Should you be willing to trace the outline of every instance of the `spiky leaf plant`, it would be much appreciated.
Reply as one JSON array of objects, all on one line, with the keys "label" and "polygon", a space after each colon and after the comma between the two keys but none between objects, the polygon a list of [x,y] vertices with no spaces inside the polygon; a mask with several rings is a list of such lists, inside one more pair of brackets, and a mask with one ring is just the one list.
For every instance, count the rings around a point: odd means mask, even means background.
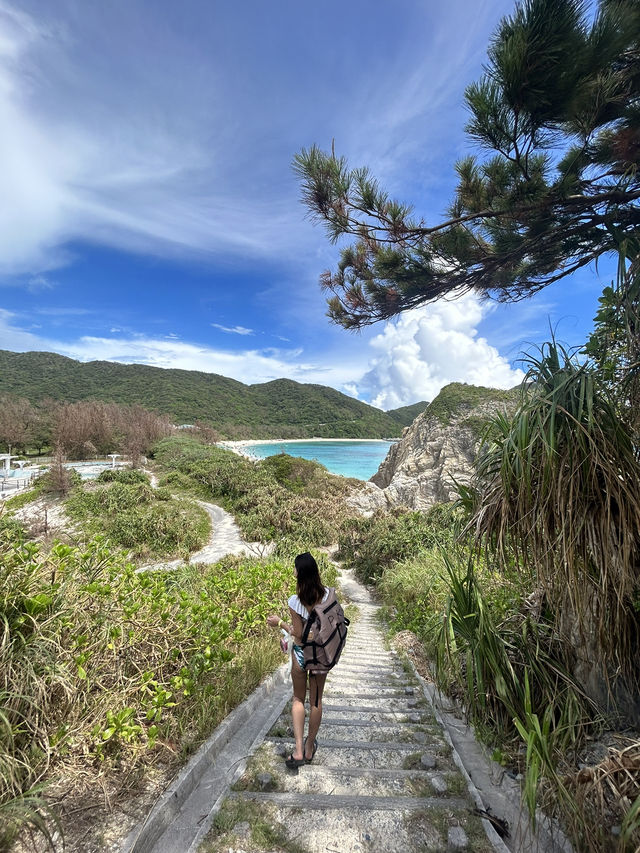
[{"label": "spiky leaf plant", "polygon": [[477,504],[470,523],[479,541],[495,550],[500,560],[512,563],[514,554],[524,568],[534,569],[559,628],[583,658],[600,668],[600,675],[623,674],[631,685],[638,680],[639,621],[633,605],[640,583],[640,467],[637,447],[595,371],[577,361],[553,340],[542,347],[539,358],[529,356],[528,392],[511,420],[499,415],[494,419],[491,437],[477,463]]}]

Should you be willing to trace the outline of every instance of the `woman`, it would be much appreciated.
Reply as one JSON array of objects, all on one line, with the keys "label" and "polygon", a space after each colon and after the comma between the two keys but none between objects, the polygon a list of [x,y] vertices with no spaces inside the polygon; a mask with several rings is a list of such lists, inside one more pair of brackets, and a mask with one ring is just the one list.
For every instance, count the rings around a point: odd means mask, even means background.
[{"label": "woman", "polygon": [[318,567],[314,558],[308,551],[297,556],[294,562],[297,579],[297,593],[289,599],[290,621],[286,623],[274,614],[267,616],[267,622],[270,626],[282,628],[292,636],[294,641],[293,647],[291,676],[293,684],[292,717],[295,746],[293,751],[286,760],[287,767],[296,768],[313,760],[317,747],[316,739],[322,717],[322,696],[327,674],[309,674],[309,695],[310,709],[308,735],[304,741],[305,702],[308,674],[304,667],[304,659],[302,647],[302,637],[305,625],[310,613],[317,604],[326,601],[330,592],[321,582]]}]

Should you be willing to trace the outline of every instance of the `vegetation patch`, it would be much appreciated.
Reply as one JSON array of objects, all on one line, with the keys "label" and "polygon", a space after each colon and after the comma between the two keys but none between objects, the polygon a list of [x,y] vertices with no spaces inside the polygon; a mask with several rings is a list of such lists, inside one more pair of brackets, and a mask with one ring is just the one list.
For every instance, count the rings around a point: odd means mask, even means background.
[{"label": "vegetation patch", "polygon": [[233,786],[234,791],[259,791],[263,790],[274,791],[283,791],[284,787],[280,772],[282,765],[281,759],[276,765],[274,754],[267,744],[262,744],[252,757],[246,770]]},{"label": "vegetation patch", "polygon": [[82,522],[83,529],[88,537],[102,532],[112,544],[126,549],[136,558],[160,556],[167,559],[173,556],[186,557],[204,545],[210,534],[210,521],[207,512],[192,501],[185,499],[174,499],[166,488],[152,489],[145,475],[138,471],[104,471],[96,481],[77,486],[65,504],[66,513],[74,520]]},{"label": "vegetation patch", "polygon": [[[60,814],[64,829],[74,809],[88,801],[94,803],[93,822],[100,813],[99,799],[107,792],[116,802],[121,785],[115,782],[150,764],[174,765],[192,751],[211,731],[282,659],[279,647],[264,620],[273,609],[284,608],[293,586],[290,562],[229,558],[208,569],[185,566],[173,572],[139,572],[98,538],[79,549],[56,543],[48,552],[34,543],[19,543],[0,530],[0,694],[4,710],[0,722],[0,806],[1,846],[7,847],[22,825],[43,820],[43,805]],[[44,793],[38,786],[43,780],[51,783]]]},{"label": "vegetation patch", "polygon": [[260,851],[277,849],[281,853],[308,853],[308,850],[289,838],[285,828],[273,818],[273,809],[265,804],[257,804],[237,798],[227,798],[215,818],[210,832],[200,848],[200,853],[226,853],[230,849],[240,847],[248,853],[260,853]]},{"label": "vegetation patch", "polygon": [[[521,394],[520,386],[507,391],[479,386],[468,385],[464,383],[452,383],[442,388],[437,396],[425,409],[426,416],[435,418],[444,426],[449,425],[452,421],[484,403],[503,402],[512,406],[516,403]],[[467,418],[465,422],[471,422],[471,418]]]},{"label": "vegetation patch", "polygon": [[203,445],[186,436],[177,436],[159,442],[154,451],[155,463],[168,475],[177,472],[183,477],[187,477],[211,499],[216,501],[233,513],[245,538],[251,541],[288,541],[294,547],[297,542],[300,550],[306,550],[311,546],[335,542],[343,528],[348,512],[345,499],[353,488],[353,481],[329,474],[319,463],[295,459],[284,454],[257,464],[225,449]]},{"label": "vegetation patch", "polygon": [[395,566],[398,561],[411,558],[425,551],[429,546],[446,545],[454,542],[455,528],[455,519],[450,507],[445,505],[438,505],[426,513],[397,510],[390,513],[378,511],[369,518],[355,518],[345,522],[339,542],[338,559],[343,560],[346,566],[353,569],[360,580],[366,583],[379,580],[387,569],[395,571]]}]

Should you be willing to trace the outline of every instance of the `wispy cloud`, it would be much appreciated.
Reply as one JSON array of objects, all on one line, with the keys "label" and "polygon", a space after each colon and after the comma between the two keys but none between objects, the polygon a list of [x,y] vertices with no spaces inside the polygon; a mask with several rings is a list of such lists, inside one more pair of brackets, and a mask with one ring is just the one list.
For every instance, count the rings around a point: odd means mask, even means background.
[{"label": "wispy cloud", "polygon": [[91,309],[80,307],[65,307],[49,306],[47,307],[40,307],[33,309],[33,313],[44,316],[55,317],[82,316],[94,313]]},{"label": "wispy cloud", "polygon": [[220,330],[226,333],[238,334],[243,336],[248,335],[253,335],[254,331],[251,329],[243,327],[238,325],[233,327],[227,327],[223,325],[215,323],[211,323],[211,326]]},{"label": "wispy cloud", "polygon": [[40,274],[33,276],[28,280],[27,287],[28,291],[32,293],[37,293],[43,290],[49,290],[54,287],[54,283],[43,275]]},{"label": "wispy cloud", "polygon": [[[313,265],[313,246],[325,240],[304,221],[289,163],[300,145],[337,136],[346,153],[371,164],[384,177],[392,173],[403,188],[415,183],[414,168],[426,149],[443,149],[446,105],[458,102],[471,65],[477,65],[487,32],[508,0],[484,0],[474,10],[475,27],[459,28],[459,20],[468,9],[467,0],[453,0],[434,17],[428,6],[404,7],[404,27],[395,32],[394,59],[368,52],[366,66],[354,55],[349,29],[331,32],[342,73],[339,89],[326,78],[336,69],[320,35],[309,42],[305,15],[324,28],[341,7],[336,1],[320,16],[310,9],[298,19],[287,9],[253,7],[254,23],[250,29],[233,10],[198,2],[181,10],[179,28],[170,2],[94,5],[59,1],[54,8],[37,0],[26,0],[19,9],[5,2],[0,7],[0,120],[5,131],[0,146],[0,177],[4,202],[0,216],[0,274],[41,273],[71,261],[66,244],[84,240],[148,254],[271,259]],[[295,63],[287,52],[304,33],[309,63]],[[358,22],[374,38],[381,27],[376,15]],[[395,26],[395,14],[383,18]]]}]

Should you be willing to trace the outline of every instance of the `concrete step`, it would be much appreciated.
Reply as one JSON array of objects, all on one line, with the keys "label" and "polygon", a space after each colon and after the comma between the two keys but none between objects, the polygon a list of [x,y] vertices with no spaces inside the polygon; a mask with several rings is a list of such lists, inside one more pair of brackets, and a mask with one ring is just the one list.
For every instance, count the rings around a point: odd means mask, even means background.
[{"label": "concrete step", "polygon": [[[381,769],[399,768],[404,770],[404,765],[409,762],[417,765],[423,754],[434,757],[437,769],[444,768],[451,769],[452,765],[448,765],[449,748],[444,739],[441,743],[419,744],[407,742],[346,742],[342,740],[330,740],[318,737],[319,746],[313,764],[333,768],[345,768],[360,767],[366,769],[376,768]],[[272,737],[268,739],[273,744],[276,751],[280,749],[283,754],[290,754],[294,746],[294,739],[290,737]]]},{"label": "concrete step", "polygon": [[404,685],[398,682],[390,685],[373,685],[361,680],[341,680],[336,678],[326,682],[325,690],[323,696],[334,696],[344,694],[350,694],[363,697],[370,696],[406,697],[415,695],[406,692]]},{"label": "concrete step", "polygon": [[[308,794],[292,792],[269,792],[243,791],[233,793],[236,797],[261,802],[275,803],[279,807],[287,807],[311,811],[343,810],[351,809],[371,811],[394,811],[432,809],[442,808],[442,800],[437,797],[422,797],[370,796],[354,794],[346,795],[318,794]],[[469,803],[465,797],[447,797],[446,801],[447,809],[451,810],[469,808]]]},{"label": "concrete step", "polygon": [[[387,742],[425,743],[428,738],[428,733],[418,724],[397,723],[392,721],[376,721],[372,722],[362,718],[350,719],[342,719],[324,717],[321,726],[321,735],[323,739],[330,740],[351,741],[359,743],[376,741]],[[282,715],[271,730],[270,734],[277,737],[284,729],[291,730],[291,723],[288,715]]]},{"label": "concrete step", "polygon": [[371,674],[364,668],[358,670],[350,669],[344,669],[336,670],[332,683],[345,684],[350,684],[374,687],[381,686],[392,686],[405,688],[406,683],[405,678],[403,673],[398,671],[390,671],[385,674]]},{"label": "concrete step", "polygon": [[[286,794],[238,794],[234,796],[252,800],[265,810],[270,820],[282,826],[289,837],[308,853],[406,853],[444,852],[453,849],[466,849],[475,853],[489,853],[491,849],[478,819],[470,814],[470,804],[463,799],[448,799],[448,807],[443,807],[443,801],[438,798],[373,797],[369,798]],[[453,847],[448,838],[454,833],[459,839],[461,830],[469,845]],[[241,844],[234,850],[246,849]]]},{"label": "concrete step", "polygon": [[[416,769],[388,768],[369,769],[333,767],[314,763],[306,765],[297,772],[288,771],[281,756],[273,756],[272,766],[277,769],[271,771],[278,791],[340,795],[422,797],[464,795],[467,787],[458,770],[430,771]],[[255,775],[245,773],[238,783],[238,788],[242,790],[261,790],[260,782]]]},{"label": "concrete step", "polygon": [[408,775],[394,776],[385,770],[385,776],[375,776],[367,775],[375,771],[365,771],[357,770],[358,776],[350,775],[348,771],[339,771],[332,768],[330,772],[320,766],[306,765],[303,772],[287,774],[285,791],[292,792],[333,795],[338,796],[342,795],[416,797],[448,796],[453,790],[462,791],[460,784],[462,777],[454,774],[448,776],[436,773],[426,773],[419,775],[410,771],[398,771]]},{"label": "concrete step", "polygon": [[350,721],[323,721],[321,729],[322,737],[331,740],[359,743],[366,742],[395,742],[422,745],[431,741],[430,735],[415,726],[402,725],[401,727],[394,723],[370,723],[354,724]]},{"label": "concrete step", "polygon": [[372,678],[385,678],[391,676],[403,678],[407,678],[406,674],[400,666],[396,665],[371,665],[364,663],[355,663],[341,659],[335,668],[334,672],[342,677],[349,674],[353,674],[361,677]]},{"label": "concrete step", "polygon": [[415,714],[420,714],[416,709],[404,709],[400,711],[394,711],[384,710],[379,707],[356,705],[352,706],[334,705],[323,701],[324,720],[332,719],[345,720],[365,720],[370,722],[381,721],[390,721],[397,724],[404,723],[418,723],[431,718],[427,715],[420,715],[420,720],[411,718]]},{"label": "concrete step", "polygon": [[[323,707],[326,711],[330,708],[339,708],[368,711],[379,710],[391,713],[395,712],[400,713],[414,710],[424,710],[428,708],[426,700],[414,699],[414,697],[404,695],[390,696],[381,696],[377,694],[368,694],[369,698],[364,698],[362,693],[352,696],[345,695],[339,696],[326,690],[323,696]],[[417,705],[410,705],[410,701],[415,701]]]}]

